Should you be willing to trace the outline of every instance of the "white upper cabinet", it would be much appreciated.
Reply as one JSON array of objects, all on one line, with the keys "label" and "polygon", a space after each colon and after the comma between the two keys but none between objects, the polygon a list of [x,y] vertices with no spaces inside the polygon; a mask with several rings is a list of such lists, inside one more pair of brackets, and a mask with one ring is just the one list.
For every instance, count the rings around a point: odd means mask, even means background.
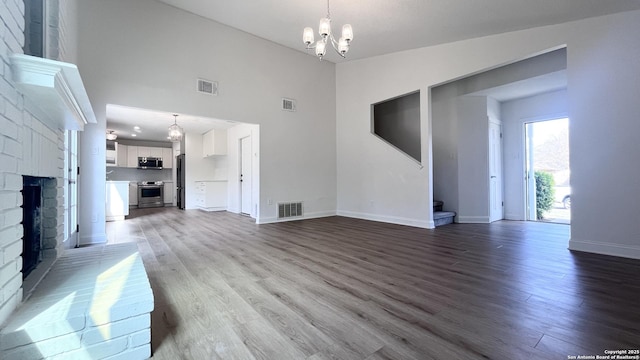
[{"label": "white upper cabinet", "polygon": [[142,146],[138,146],[138,157],[151,157],[151,148],[149,147]]},{"label": "white upper cabinet", "polygon": [[116,163],[118,167],[127,167],[128,165],[128,148],[126,145],[118,144],[117,151],[117,163]]},{"label": "white upper cabinet", "polygon": [[[154,147],[150,147],[149,149],[150,157],[161,158],[163,157],[163,148]],[[167,167],[166,164],[165,167]]]},{"label": "white upper cabinet", "polygon": [[129,145],[128,147],[127,145],[127,162],[126,167],[133,168],[137,168],[138,166],[138,146],[133,146]]},{"label": "white upper cabinet", "polygon": [[203,134],[203,157],[206,157],[220,155],[227,155],[227,130],[215,129]]},{"label": "white upper cabinet", "polygon": [[118,144],[117,165],[120,167],[137,168],[139,164],[137,159],[140,157],[155,157],[163,159],[163,168],[173,168],[173,152],[172,148],[149,147],[129,145],[127,146]]},{"label": "white upper cabinet", "polygon": [[172,148],[162,148],[162,156],[161,156],[163,160],[163,168],[173,168],[173,155],[172,157],[173,152]]}]

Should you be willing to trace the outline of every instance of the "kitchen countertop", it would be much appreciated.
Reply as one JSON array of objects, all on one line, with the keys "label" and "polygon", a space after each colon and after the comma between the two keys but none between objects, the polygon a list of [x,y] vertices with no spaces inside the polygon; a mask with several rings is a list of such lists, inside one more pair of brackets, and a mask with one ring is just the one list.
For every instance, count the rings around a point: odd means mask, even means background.
[{"label": "kitchen countertop", "polygon": [[130,183],[130,181],[126,181],[110,180],[106,180],[107,183]]},{"label": "kitchen countertop", "polygon": [[226,182],[229,180],[223,179],[219,180],[197,180],[194,182]]}]

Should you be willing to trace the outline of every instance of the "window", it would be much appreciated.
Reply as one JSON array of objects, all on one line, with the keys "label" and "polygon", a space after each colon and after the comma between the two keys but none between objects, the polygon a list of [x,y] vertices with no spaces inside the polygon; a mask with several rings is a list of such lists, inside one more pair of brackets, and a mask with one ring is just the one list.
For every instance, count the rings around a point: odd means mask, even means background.
[{"label": "window", "polygon": [[58,44],[59,32],[58,17],[59,4],[58,0],[24,0],[25,10],[25,29],[24,31],[25,41],[23,49],[24,54],[43,58],[58,59]]}]

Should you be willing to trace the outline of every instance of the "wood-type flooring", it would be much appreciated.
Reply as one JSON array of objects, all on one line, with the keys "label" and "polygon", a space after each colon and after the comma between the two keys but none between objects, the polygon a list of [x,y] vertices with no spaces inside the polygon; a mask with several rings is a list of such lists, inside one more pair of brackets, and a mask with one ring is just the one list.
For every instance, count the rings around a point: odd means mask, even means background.
[{"label": "wood-type flooring", "polygon": [[175,208],[132,210],[130,219],[107,224],[109,242],[137,241],[155,297],[155,309],[152,314],[152,359],[368,359],[565,359],[573,355],[604,355],[606,350],[640,349],[640,261],[567,251],[570,227],[566,225],[529,222],[502,221],[491,224],[452,224],[429,230],[341,217],[258,225],[251,218],[226,212],[181,211]]}]

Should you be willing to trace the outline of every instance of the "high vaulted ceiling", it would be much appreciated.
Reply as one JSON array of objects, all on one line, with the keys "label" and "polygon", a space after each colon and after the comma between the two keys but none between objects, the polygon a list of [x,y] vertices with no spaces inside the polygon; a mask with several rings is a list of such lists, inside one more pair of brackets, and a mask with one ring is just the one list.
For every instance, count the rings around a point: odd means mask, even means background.
[{"label": "high vaulted ceiling", "polygon": [[[640,9],[640,0],[395,0],[332,0],[330,4],[333,31],[338,34],[343,24],[350,23],[355,31],[351,49],[347,55],[347,60],[354,60],[399,51],[535,27],[560,23],[619,12]],[[307,26],[317,29],[320,18],[327,14],[327,1],[320,0],[158,0],[170,5],[244,31],[293,49],[305,51],[302,41],[302,29]],[[345,61],[328,50],[326,59],[333,62]]]}]

